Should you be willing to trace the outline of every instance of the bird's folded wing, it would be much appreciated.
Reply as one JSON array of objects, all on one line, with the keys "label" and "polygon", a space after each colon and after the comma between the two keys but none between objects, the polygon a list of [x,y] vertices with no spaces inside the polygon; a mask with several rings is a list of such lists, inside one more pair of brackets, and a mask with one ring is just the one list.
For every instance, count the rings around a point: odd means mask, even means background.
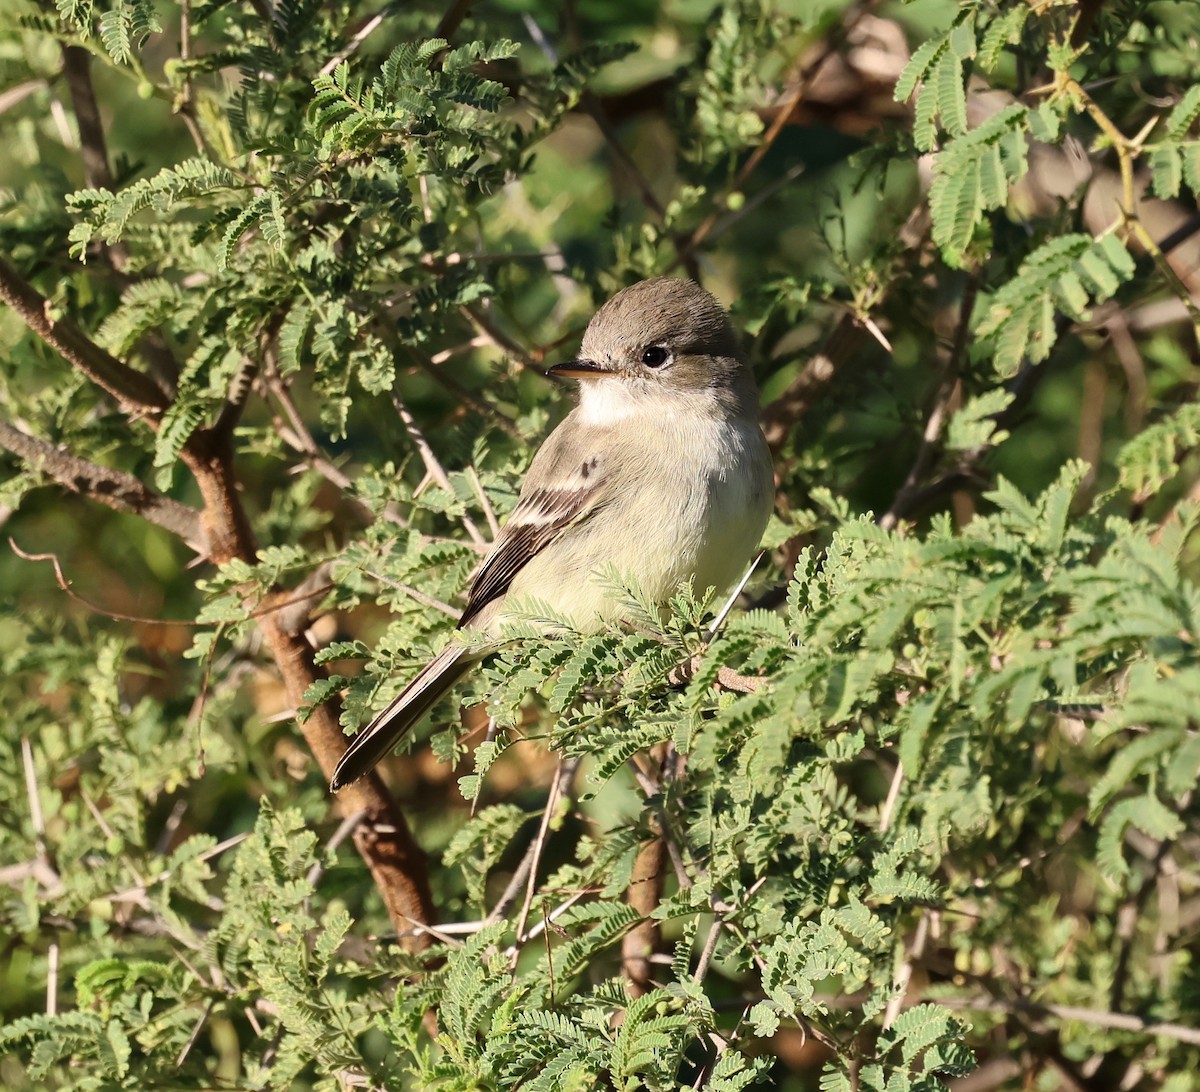
[{"label": "bird's folded wing", "polygon": [[567,529],[591,518],[601,509],[609,494],[609,479],[600,460],[592,457],[582,472],[578,468],[555,483],[524,490],[508,522],[499,533],[491,553],[474,579],[468,594],[468,602],[459,626],[469,626],[486,607],[506,592],[521,569]]}]

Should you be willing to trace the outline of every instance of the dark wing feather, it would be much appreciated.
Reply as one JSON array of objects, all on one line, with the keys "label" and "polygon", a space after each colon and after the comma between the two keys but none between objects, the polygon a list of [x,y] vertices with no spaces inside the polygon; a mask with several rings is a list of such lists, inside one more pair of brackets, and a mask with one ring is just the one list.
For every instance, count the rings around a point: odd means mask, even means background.
[{"label": "dark wing feather", "polygon": [[554,540],[568,527],[590,517],[599,509],[598,499],[603,490],[603,478],[575,476],[566,488],[539,488],[521,498],[510,519],[497,537],[493,550],[474,579],[468,594],[468,602],[458,628],[470,624],[488,604],[504,594],[525,564]]}]

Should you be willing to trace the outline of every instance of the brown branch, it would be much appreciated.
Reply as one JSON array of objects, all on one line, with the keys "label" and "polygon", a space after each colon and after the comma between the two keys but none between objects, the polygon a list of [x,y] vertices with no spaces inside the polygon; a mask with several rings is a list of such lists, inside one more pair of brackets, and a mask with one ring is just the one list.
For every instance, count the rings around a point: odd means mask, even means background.
[{"label": "brown branch", "polygon": [[[109,163],[105,133],[90,72],[91,54],[78,45],[63,45],[63,69],[79,131],[81,156],[86,183],[91,187],[114,190],[115,182]],[[178,375],[178,363],[161,333],[152,330],[139,339],[139,348],[151,366],[152,371],[163,383],[165,389],[173,389]],[[128,253],[124,243],[118,241],[97,246],[98,253],[114,272],[119,284],[127,284],[130,278],[126,276]],[[185,23],[188,17],[185,3],[183,18]]]},{"label": "brown branch", "polygon": [[46,475],[71,492],[97,501],[115,510],[137,515],[173,533],[202,555],[208,554],[201,524],[201,513],[195,509],[156,493],[131,474],[93,463],[65,451],[42,439],[32,436],[4,421],[0,421],[0,446],[19,457],[30,469]]},{"label": "brown branch", "polygon": [[155,419],[168,405],[168,396],[151,378],[118,360],[100,347],[71,319],[54,317],[52,305],[4,257],[0,256],[0,299],[14,310],[30,330],[116,400],[119,406],[132,416],[148,415]]},{"label": "brown branch", "polygon": [[781,395],[765,408],[763,415],[763,429],[772,451],[778,452],[796,421],[807,412],[828,387],[837,371],[846,361],[858,344],[862,333],[860,325],[853,314],[847,312],[841,318],[818,353],[812,357],[798,376]]},{"label": "brown branch", "polygon": [[[397,932],[433,923],[435,915],[423,853],[412,837],[403,815],[376,773],[343,791],[333,806],[344,815],[361,810],[365,815],[353,838],[380,891]],[[133,417],[149,413],[156,416],[167,406],[167,395],[145,375],[133,370],[100,348],[70,319],[51,319],[47,301],[6,261],[0,257],[0,298],[12,306],[30,329],[109,394]],[[199,520],[210,558],[219,564],[236,558],[253,565],[256,560],[257,547],[241,499],[233,467],[229,437],[201,430],[191,436],[180,455],[196,481],[205,504]],[[294,612],[288,612],[286,629],[275,609],[269,609],[256,621],[283,679],[291,706],[298,709],[309,686],[325,676],[313,663],[313,655]],[[329,779],[347,744],[339,723],[339,705],[335,700],[316,708],[301,730],[325,777]],[[429,938],[423,933],[406,941],[414,948],[425,947]],[[7,440],[27,446],[27,441],[8,433]],[[281,590],[275,596],[286,601],[290,593]],[[144,496],[140,482],[134,496]],[[273,596],[263,606],[273,607]]]},{"label": "brown branch", "polygon": [[454,0],[450,7],[445,11],[432,36],[438,38],[451,39],[465,18],[473,4],[475,0]]},{"label": "brown branch", "polygon": [[968,279],[963,294],[952,347],[942,377],[932,401],[917,456],[888,510],[878,520],[879,526],[886,530],[892,530],[906,513],[912,497],[918,492],[921,482],[930,471],[939,455],[941,437],[954,411],[953,404],[960,389],[960,365],[969,341],[970,324],[977,296],[978,277],[973,273]]},{"label": "brown branch", "polygon": [[[429,945],[429,934],[421,929],[435,923],[436,917],[424,854],[412,836],[402,812],[385,787],[379,774],[375,771],[346,788],[334,799],[334,809],[343,817],[361,812],[363,817],[353,832],[355,847],[366,862],[403,946],[415,951]],[[267,614],[257,622],[282,676],[288,700],[293,708],[299,708],[309,687],[325,674],[313,663],[313,651],[303,635],[280,626],[277,613]],[[300,727],[306,742],[328,782],[347,745],[339,722],[340,703],[334,699],[317,707]]]},{"label": "brown branch", "polygon": [[[659,948],[662,938],[659,924],[652,915],[662,901],[666,855],[665,832],[660,832],[640,847],[633,868],[625,901],[643,918],[622,939],[622,963],[628,990],[633,997],[641,996],[654,988],[651,958]],[[662,743],[653,748],[650,755],[659,772],[659,782],[651,787],[660,792],[667,773],[667,763],[672,760],[670,744]]]},{"label": "brown branch", "polygon": [[64,72],[79,131],[81,154],[87,186],[94,188],[114,189],[114,181],[108,158],[105,135],[90,73],[90,55],[85,48],[75,45],[64,45],[62,49]]}]

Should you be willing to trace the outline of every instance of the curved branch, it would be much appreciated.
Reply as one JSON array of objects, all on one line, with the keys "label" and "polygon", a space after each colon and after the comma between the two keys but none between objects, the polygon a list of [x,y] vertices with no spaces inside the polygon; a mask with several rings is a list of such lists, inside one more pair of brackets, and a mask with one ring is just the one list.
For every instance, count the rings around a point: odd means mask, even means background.
[{"label": "curved branch", "polygon": [[[353,837],[384,900],[394,926],[412,949],[429,945],[429,934],[423,927],[434,923],[435,914],[424,855],[411,833],[402,812],[377,775],[370,775],[342,794],[333,807],[343,814],[365,813]],[[131,418],[148,414],[156,419],[170,402],[167,395],[151,379],[102,350],[73,320],[51,318],[48,301],[0,256],[0,299],[12,306],[29,328],[117,401]],[[210,558],[218,565],[236,558],[252,565],[257,562],[257,545],[237,487],[229,434],[203,429],[194,433],[180,454],[200,489],[205,506],[197,518]],[[324,675],[312,660],[312,650],[302,632],[307,619],[291,619],[286,628],[273,609],[257,617],[257,623],[272,654],[293,706],[298,708],[307,689]],[[335,703],[325,703],[301,727],[306,740],[328,781],[346,745]],[[68,487],[82,473],[86,481],[114,482],[118,476],[80,460],[75,465],[61,459],[44,464],[58,467],[63,476],[51,475]],[[118,494],[129,504],[133,498],[165,518],[182,515],[168,505],[150,505],[150,493],[132,478]],[[10,427],[3,438],[38,458],[47,457],[55,450]],[[114,505],[98,487],[87,494]],[[274,594],[286,602],[290,593],[280,590]],[[269,596],[266,606],[275,606],[275,596]]]},{"label": "curved branch", "polygon": [[71,318],[55,318],[50,301],[33,287],[6,258],[0,256],[0,300],[12,307],[30,330],[116,400],[122,409],[134,415],[149,415],[155,418],[168,407],[168,395],[148,376],[128,366],[100,347]]}]

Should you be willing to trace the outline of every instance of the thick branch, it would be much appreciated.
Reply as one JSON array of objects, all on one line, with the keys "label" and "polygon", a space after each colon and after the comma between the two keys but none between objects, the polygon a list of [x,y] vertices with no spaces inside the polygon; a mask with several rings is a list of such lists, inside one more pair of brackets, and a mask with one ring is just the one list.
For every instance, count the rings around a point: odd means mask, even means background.
[{"label": "thick branch", "polygon": [[32,331],[116,400],[122,409],[134,415],[149,414],[156,417],[168,406],[168,398],[164,391],[149,377],[123,363],[101,348],[70,318],[54,318],[51,303],[21,276],[6,258],[0,257],[0,300],[12,307]]},{"label": "thick branch", "polygon": [[114,189],[114,182],[107,155],[106,139],[90,74],[90,53],[80,46],[66,45],[63,49],[64,72],[79,131],[81,152],[87,186],[94,188]]},{"label": "thick branch", "polygon": [[115,510],[138,515],[176,535],[201,554],[207,554],[207,543],[201,527],[201,513],[195,509],[154,492],[133,475],[93,463],[64,451],[0,420],[0,446],[16,455],[31,469],[45,474],[73,493],[93,499]]},{"label": "thick branch", "polygon": [[[424,859],[400,810],[376,774],[343,793],[334,805],[342,814],[364,811],[364,820],[355,831],[355,842],[384,898],[397,933],[408,933],[410,946],[418,948],[429,944],[425,931],[413,936],[412,925],[430,925],[435,918]],[[167,395],[145,375],[132,369],[101,349],[70,319],[51,319],[47,301],[7,261],[0,257],[0,299],[12,306],[31,330],[117,400],[131,417],[149,412],[156,416],[168,405]],[[202,430],[194,434],[182,452],[182,459],[194,476],[205,503],[200,519],[210,558],[218,564],[237,558],[253,565],[258,550],[238,490],[228,437]],[[323,676],[312,660],[312,652],[302,633],[284,627],[272,611],[259,616],[258,624],[278,666],[293,706],[298,708],[309,686]],[[325,704],[302,726],[305,737],[327,780],[346,746],[335,704]],[[5,434],[14,445],[26,441]]]},{"label": "thick branch", "polygon": [[[341,816],[363,813],[353,835],[355,845],[368,866],[402,944],[411,950],[421,950],[430,944],[429,932],[417,927],[433,925],[437,916],[428,882],[425,856],[411,835],[403,815],[377,772],[373,772],[338,793],[334,806]],[[270,611],[260,618],[259,627],[279,669],[292,707],[299,708],[310,685],[324,675],[313,662],[312,649],[303,635],[283,629],[276,614]],[[333,700],[317,707],[301,728],[306,742],[328,782],[347,744],[339,722],[340,704]]]},{"label": "thick branch", "polygon": [[[384,900],[394,926],[406,946],[417,950],[429,945],[429,934],[412,927],[431,925],[436,919],[423,853],[412,836],[402,812],[375,772],[340,793],[333,806],[343,817],[361,811],[364,816],[354,832],[354,843],[363,857]],[[253,565],[256,559],[256,543],[242,504],[226,436],[203,431],[195,434],[183,452],[183,459],[193,474],[205,500],[204,521],[217,562],[237,557]],[[308,612],[276,611],[272,607],[290,605],[294,595],[280,590],[267,599],[257,614],[258,626],[281,674],[291,706],[299,709],[310,686],[326,676],[313,662],[313,651],[303,633]],[[340,725],[340,706],[335,700],[320,705],[300,728],[327,782],[346,748],[346,740]]]},{"label": "thick branch", "polygon": [[[622,940],[622,961],[627,990],[633,997],[641,996],[654,988],[652,957],[662,944],[660,924],[651,916],[662,901],[666,858],[666,834],[664,830],[640,847],[633,868],[625,901],[642,916],[642,920],[629,931]],[[659,784],[647,787],[661,793],[667,774],[667,763],[670,758],[669,744],[659,744],[651,750],[650,755],[659,772]]]}]

